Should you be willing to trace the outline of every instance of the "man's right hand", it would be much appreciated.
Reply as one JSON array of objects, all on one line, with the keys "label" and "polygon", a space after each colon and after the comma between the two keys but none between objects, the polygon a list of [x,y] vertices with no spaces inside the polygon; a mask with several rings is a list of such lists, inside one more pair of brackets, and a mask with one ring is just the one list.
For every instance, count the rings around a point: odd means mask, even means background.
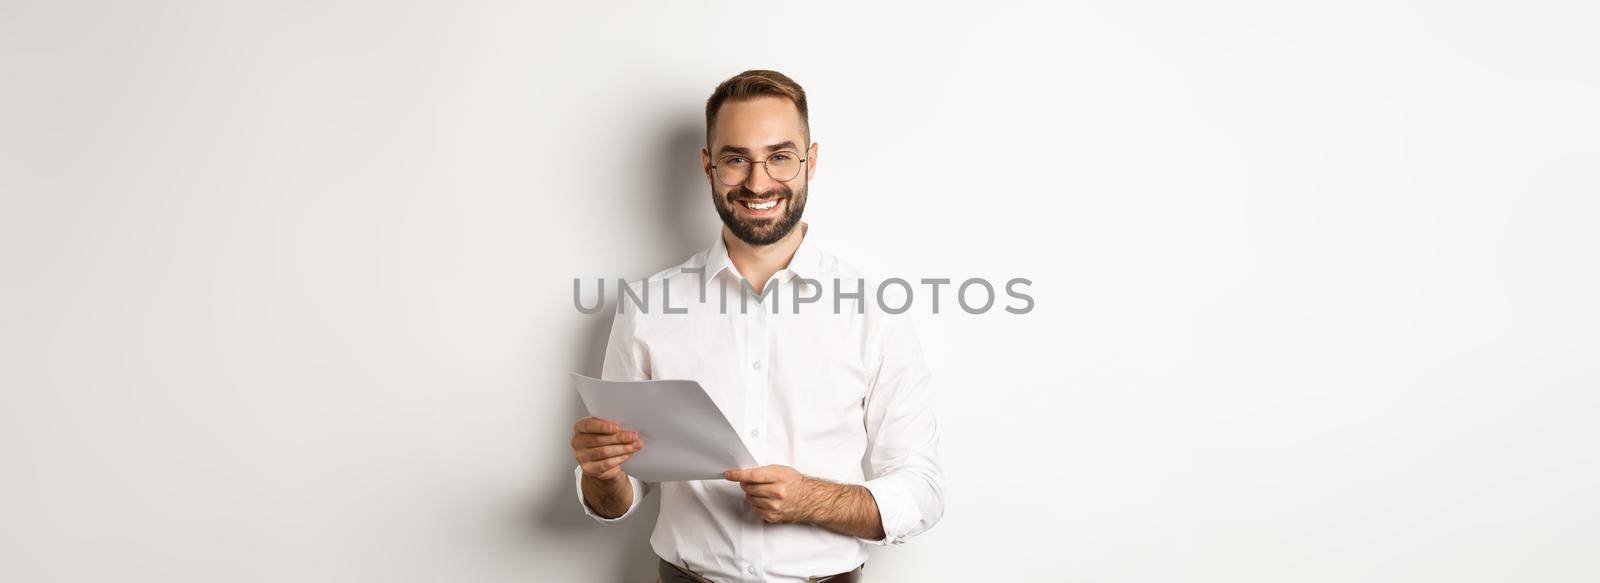
[{"label": "man's right hand", "polygon": [[637,432],[624,430],[618,423],[594,417],[584,417],[574,425],[574,436],[571,443],[574,454],[585,477],[605,482],[613,482],[627,476],[619,467],[644,445]]}]

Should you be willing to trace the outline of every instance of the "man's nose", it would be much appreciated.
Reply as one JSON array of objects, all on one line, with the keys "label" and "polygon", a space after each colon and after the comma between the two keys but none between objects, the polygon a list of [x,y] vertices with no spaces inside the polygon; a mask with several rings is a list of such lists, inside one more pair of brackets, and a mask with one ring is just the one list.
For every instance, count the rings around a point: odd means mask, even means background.
[{"label": "man's nose", "polygon": [[778,182],[772,179],[764,163],[753,163],[744,184],[745,188],[751,192],[759,195],[763,195],[774,188]]}]

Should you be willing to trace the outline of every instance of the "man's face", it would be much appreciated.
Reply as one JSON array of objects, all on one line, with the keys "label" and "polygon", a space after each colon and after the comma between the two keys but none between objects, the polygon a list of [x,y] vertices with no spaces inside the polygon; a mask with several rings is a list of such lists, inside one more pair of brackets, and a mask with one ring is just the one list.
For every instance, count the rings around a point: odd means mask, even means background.
[{"label": "man's face", "polygon": [[[746,101],[724,103],[717,114],[707,149],[702,149],[702,163],[712,190],[713,202],[723,222],[736,237],[751,245],[767,245],[781,240],[797,226],[803,213],[807,195],[807,186],[815,169],[817,146],[809,144],[797,107],[789,100],[778,97],[762,97]],[[792,178],[783,175],[784,164],[797,165]],[[728,177],[741,175],[743,179],[732,185],[723,183]]]}]

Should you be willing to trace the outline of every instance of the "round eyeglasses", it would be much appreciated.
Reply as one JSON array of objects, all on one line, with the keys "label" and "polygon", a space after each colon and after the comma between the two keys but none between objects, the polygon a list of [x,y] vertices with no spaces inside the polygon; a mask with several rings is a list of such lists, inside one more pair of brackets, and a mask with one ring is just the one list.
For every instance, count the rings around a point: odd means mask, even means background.
[{"label": "round eyeglasses", "polygon": [[797,177],[806,159],[791,151],[780,151],[770,155],[764,160],[753,160],[741,155],[731,155],[721,158],[712,168],[719,182],[727,186],[737,186],[749,180],[752,166],[756,164],[763,165],[767,174],[775,181],[788,182]]}]

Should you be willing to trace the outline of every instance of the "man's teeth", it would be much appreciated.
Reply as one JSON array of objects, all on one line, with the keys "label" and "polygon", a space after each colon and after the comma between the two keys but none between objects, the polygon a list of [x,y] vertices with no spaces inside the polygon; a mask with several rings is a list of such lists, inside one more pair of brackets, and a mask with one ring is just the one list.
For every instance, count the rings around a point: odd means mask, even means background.
[{"label": "man's teeth", "polygon": [[772,208],[776,205],[778,201],[775,200],[762,203],[754,203],[746,201],[744,204],[749,208],[755,210],[764,210]]}]

